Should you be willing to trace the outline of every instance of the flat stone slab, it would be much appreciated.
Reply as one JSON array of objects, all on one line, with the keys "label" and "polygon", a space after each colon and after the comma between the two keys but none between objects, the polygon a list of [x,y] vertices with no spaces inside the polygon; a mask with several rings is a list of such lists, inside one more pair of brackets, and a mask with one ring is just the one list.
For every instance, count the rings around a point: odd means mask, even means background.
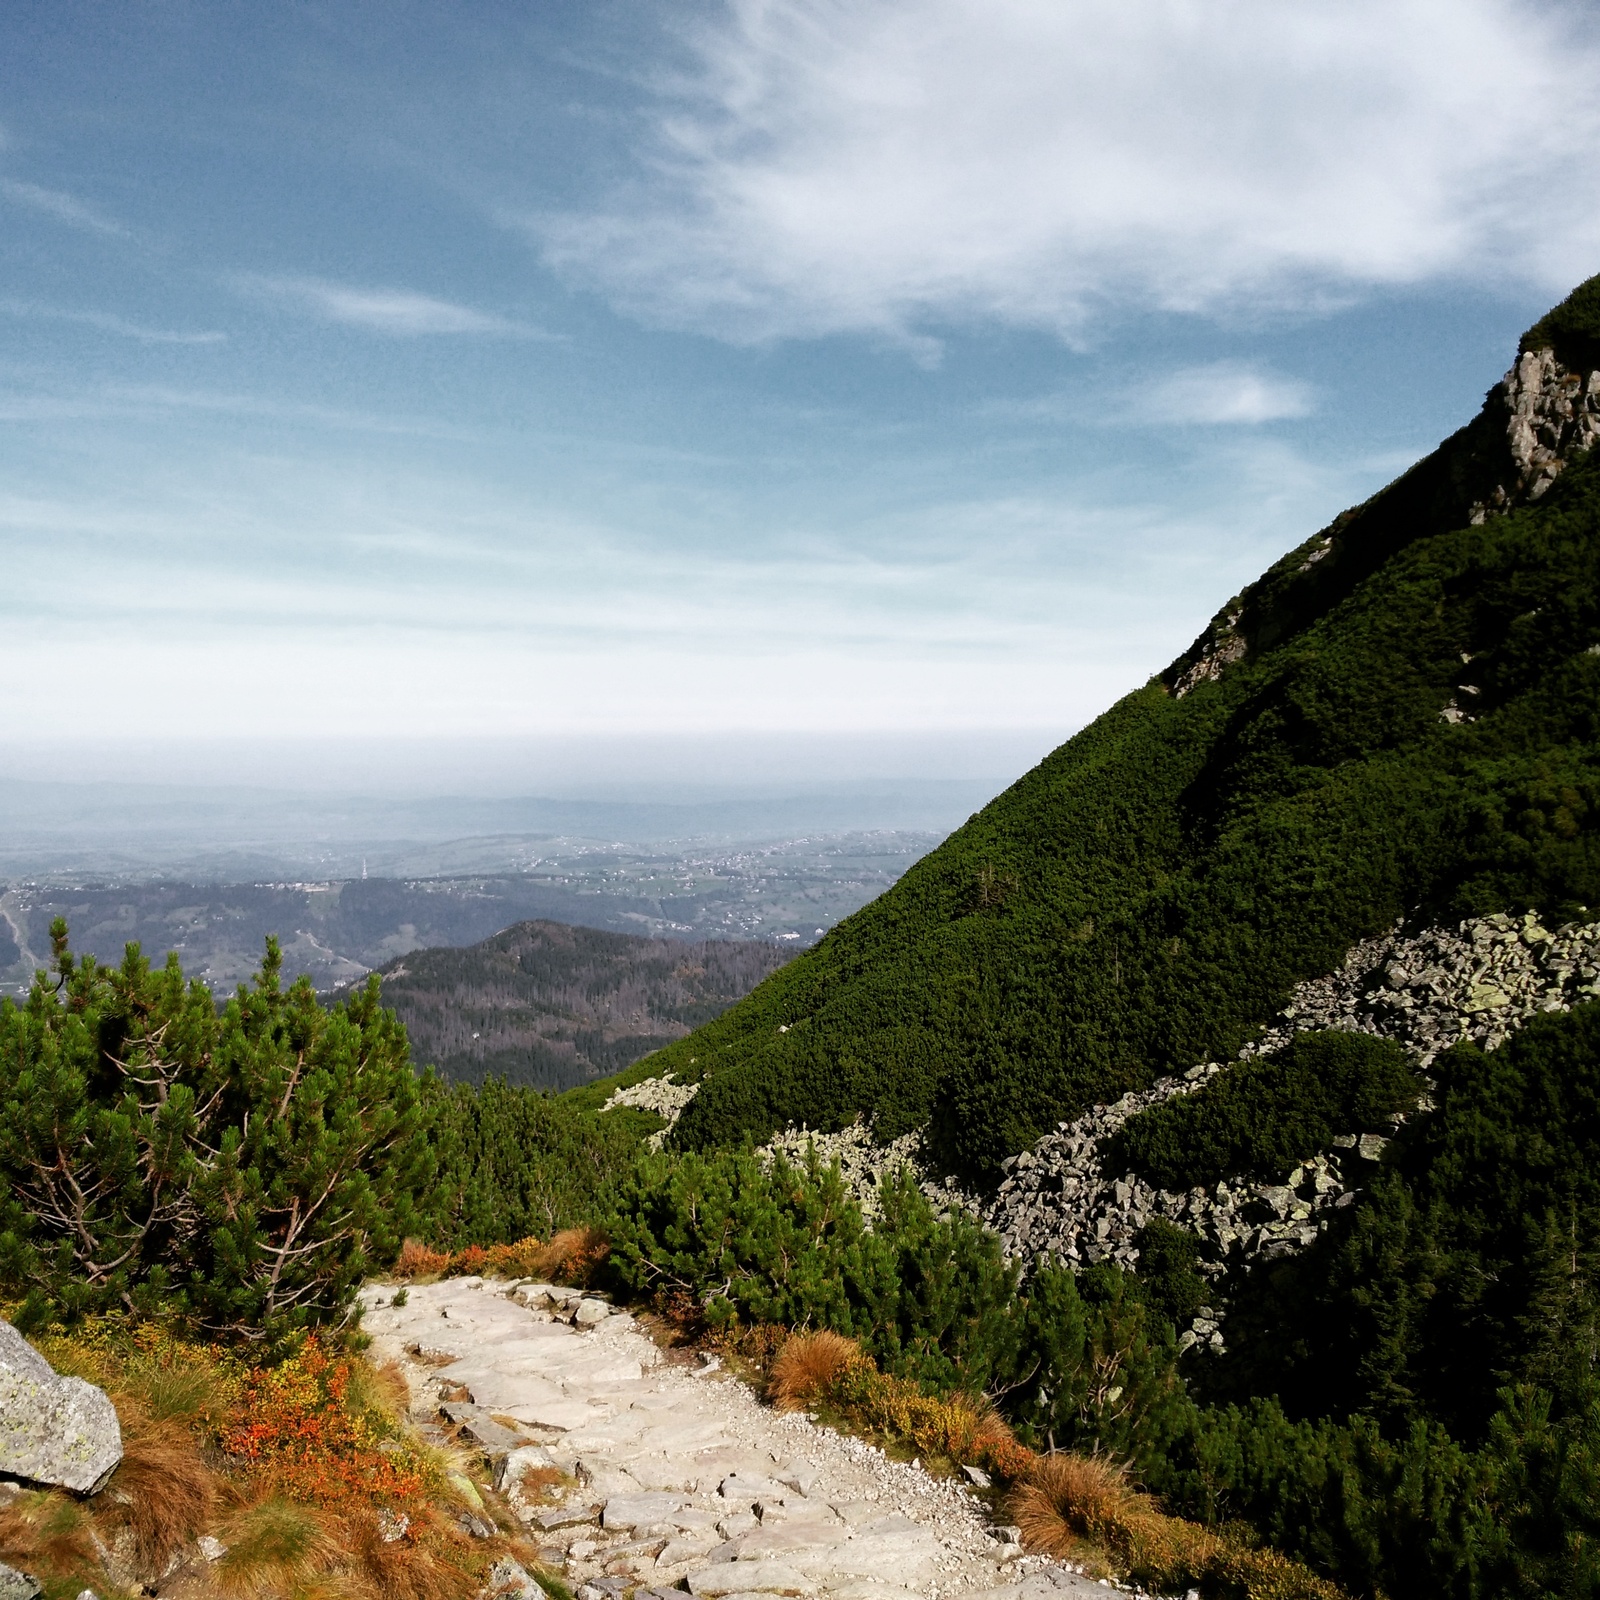
[{"label": "flat stone slab", "polygon": [[683,1506],[682,1497],[663,1493],[615,1494],[605,1505],[601,1521],[604,1528],[628,1530],[667,1521]]},{"label": "flat stone slab", "polygon": [[690,1593],[708,1600],[727,1600],[731,1597],[744,1594],[779,1595],[808,1595],[816,1593],[816,1584],[791,1566],[774,1561],[756,1560],[717,1563],[687,1575]]},{"label": "flat stone slab", "polygon": [[537,1511],[532,1520],[548,1532],[578,1526],[596,1521],[600,1509],[593,1505],[571,1505]]}]

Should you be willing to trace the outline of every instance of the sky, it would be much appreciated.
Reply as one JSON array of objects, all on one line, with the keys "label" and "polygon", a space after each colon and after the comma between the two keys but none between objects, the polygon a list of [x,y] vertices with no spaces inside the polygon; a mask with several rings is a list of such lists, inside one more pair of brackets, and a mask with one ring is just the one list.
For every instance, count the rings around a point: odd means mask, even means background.
[{"label": "sky", "polygon": [[491,751],[590,748],[596,760],[739,766],[741,749],[790,768],[958,777],[1025,764],[1168,663],[1257,572],[1467,421],[1509,364],[1519,332],[1600,262],[1600,8],[1519,0],[790,0],[240,5],[10,0],[0,17],[0,731],[18,772],[200,768],[200,749],[359,773],[367,749],[426,786],[467,784]]}]

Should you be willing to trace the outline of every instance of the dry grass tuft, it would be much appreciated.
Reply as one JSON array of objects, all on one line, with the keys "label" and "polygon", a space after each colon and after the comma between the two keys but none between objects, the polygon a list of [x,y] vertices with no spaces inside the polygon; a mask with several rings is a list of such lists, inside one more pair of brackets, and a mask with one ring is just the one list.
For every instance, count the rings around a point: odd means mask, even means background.
[{"label": "dry grass tuft", "polygon": [[1164,1514],[1151,1497],[1132,1488],[1122,1470],[1105,1458],[1060,1452],[1038,1458],[1027,1478],[1013,1490],[1009,1510],[1029,1549],[1061,1558],[1077,1554],[1085,1543],[1102,1552],[1129,1578],[1163,1591],[1190,1587],[1255,1600],[1342,1600],[1342,1590],[1272,1550],[1256,1550],[1194,1523]]},{"label": "dry grass tuft", "polygon": [[353,1577],[376,1600],[464,1600],[481,1586],[481,1578],[475,1570],[475,1554],[467,1537],[435,1516],[416,1519],[404,1538],[385,1541],[376,1517],[358,1514],[347,1517],[347,1548],[358,1565]]},{"label": "dry grass tuft", "polygon": [[443,1275],[450,1266],[451,1258],[448,1253],[434,1250],[418,1239],[405,1239],[392,1275],[404,1279],[436,1278]]},{"label": "dry grass tuft", "polygon": [[50,1490],[22,1494],[0,1510],[0,1560],[26,1571],[86,1574],[98,1570],[98,1556],[92,1523],[84,1507],[64,1494]]},{"label": "dry grass tuft", "polygon": [[542,1251],[538,1272],[552,1279],[580,1286],[589,1282],[609,1254],[609,1240],[601,1230],[591,1227],[564,1229],[556,1233]]},{"label": "dry grass tuft", "polygon": [[772,1362],[767,1383],[767,1393],[779,1410],[792,1410],[813,1403],[828,1393],[846,1371],[864,1359],[855,1341],[828,1330],[791,1335],[781,1346]]},{"label": "dry grass tuft", "polygon": [[1128,1484],[1122,1471],[1105,1458],[1060,1452],[1040,1458],[1012,1496],[1011,1513],[1028,1548],[1064,1558],[1083,1539],[1113,1545],[1126,1534],[1137,1518],[1139,1497]]},{"label": "dry grass tuft", "polygon": [[353,1410],[380,1414],[397,1425],[407,1416],[411,1402],[410,1386],[398,1362],[390,1361],[380,1366],[363,1363],[352,1364],[346,1392],[346,1402]]},{"label": "dry grass tuft", "polygon": [[331,1513],[274,1496],[246,1508],[225,1525],[221,1536],[229,1549],[214,1568],[222,1592],[255,1600],[300,1592],[345,1561],[343,1520]]},{"label": "dry grass tuft", "polygon": [[121,1408],[124,1454],[105,1495],[96,1499],[96,1522],[113,1536],[125,1528],[131,1534],[133,1553],[140,1570],[159,1574],[172,1554],[210,1528],[217,1511],[220,1485],[195,1438],[180,1421],[143,1416],[125,1403]]}]

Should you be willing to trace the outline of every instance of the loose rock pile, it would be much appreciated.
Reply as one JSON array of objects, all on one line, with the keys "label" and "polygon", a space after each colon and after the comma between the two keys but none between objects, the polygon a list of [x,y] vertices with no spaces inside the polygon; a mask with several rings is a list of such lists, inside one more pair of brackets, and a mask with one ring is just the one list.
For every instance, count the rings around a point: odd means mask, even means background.
[{"label": "loose rock pile", "polygon": [[1528,1018],[1542,1011],[1559,1011],[1600,996],[1600,922],[1570,924],[1552,933],[1531,913],[1519,918],[1498,914],[1461,923],[1455,931],[1435,927],[1410,938],[1397,932],[1355,946],[1339,973],[1298,986],[1281,1022],[1252,1049],[1263,1054],[1280,1048],[1295,1031],[1331,1028],[1370,1033],[1398,1040],[1416,1051],[1424,1069],[1440,1051],[1466,1038],[1492,1051]]},{"label": "loose rock pile", "polygon": [[600,1110],[607,1111],[624,1105],[656,1112],[666,1121],[666,1127],[651,1135],[647,1142],[652,1149],[659,1150],[666,1135],[698,1091],[699,1084],[678,1084],[669,1073],[658,1077],[648,1078],[630,1087],[615,1091]]},{"label": "loose rock pile", "polygon": [[[1107,1260],[1132,1268],[1139,1257],[1133,1238],[1152,1217],[1162,1217],[1191,1229],[1210,1247],[1201,1268],[1219,1274],[1227,1265],[1289,1253],[1313,1243],[1332,1208],[1351,1202],[1354,1187],[1380,1157],[1386,1140],[1373,1134],[1340,1136],[1332,1150],[1311,1156],[1275,1185],[1236,1181],[1180,1194],[1155,1189],[1134,1176],[1103,1172],[1097,1143],[1145,1107],[1201,1087],[1226,1068],[1207,1063],[1068,1122],[1008,1163],[999,1193],[986,1206],[947,1188],[1001,1235],[1009,1254],[1037,1264],[1053,1256],[1071,1264]],[[1600,997],[1600,923],[1574,924],[1550,933],[1531,914],[1520,919],[1500,914],[1408,937],[1397,931],[1354,947],[1339,972],[1298,986],[1278,1025],[1241,1053],[1240,1060],[1280,1050],[1298,1031],[1337,1029],[1396,1039],[1414,1052],[1425,1071],[1440,1051],[1465,1038],[1492,1050],[1529,1017]],[[1220,1334],[1196,1322],[1194,1339],[1220,1346]]]},{"label": "loose rock pile", "polygon": [[[1099,1143],[1144,1108],[1203,1087],[1227,1067],[1209,1062],[1083,1113],[1006,1162],[1000,1190],[987,1201],[928,1175],[916,1134],[876,1147],[863,1124],[832,1135],[791,1128],[764,1147],[800,1160],[812,1141],[825,1161],[836,1159],[864,1208],[875,1213],[879,1180],[903,1164],[917,1174],[924,1192],[941,1207],[964,1207],[1000,1235],[1007,1254],[1031,1270],[1053,1258],[1073,1267],[1106,1261],[1134,1269],[1140,1255],[1134,1239],[1152,1218],[1163,1218],[1193,1231],[1205,1245],[1200,1270],[1218,1278],[1230,1267],[1303,1249],[1315,1240],[1334,1208],[1349,1204],[1382,1155],[1386,1138],[1352,1132],[1336,1138],[1332,1149],[1310,1155],[1274,1185],[1236,1179],[1182,1193],[1158,1190],[1131,1174],[1106,1173],[1099,1160]],[[1337,1029],[1395,1039],[1414,1053],[1424,1072],[1441,1051],[1464,1039],[1493,1050],[1530,1017],[1600,997],[1600,920],[1547,930],[1535,916],[1494,915],[1408,936],[1398,929],[1353,947],[1339,972],[1300,984],[1274,1026],[1240,1053],[1239,1060],[1278,1051],[1299,1031]],[[1179,1342],[1223,1348],[1219,1315],[1203,1312]]]},{"label": "loose rock pile", "polygon": [[[837,1133],[815,1132],[802,1126],[779,1133],[758,1152],[767,1157],[781,1152],[792,1164],[803,1165],[813,1146],[824,1167],[838,1161],[843,1179],[870,1220],[881,1211],[880,1186],[883,1179],[906,1167],[921,1178],[920,1154],[922,1139],[915,1131],[887,1144],[875,1144],[870,1127],[860,1119]],[[924,1190],[942,1197],[944,1191],[931,1188],[923,1178]]]}]

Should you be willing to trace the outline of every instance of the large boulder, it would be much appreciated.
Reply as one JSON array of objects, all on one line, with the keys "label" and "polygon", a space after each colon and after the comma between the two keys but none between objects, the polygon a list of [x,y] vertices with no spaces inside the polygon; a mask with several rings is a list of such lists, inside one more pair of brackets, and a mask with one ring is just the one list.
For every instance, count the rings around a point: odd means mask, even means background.
[{"label": "large boulder", "polygon": [[48,1363],[9,1323],[0,1318],[0,1474],[90,1495],[104,1486],[122,1458],[120,1427],[112,1402],[103,1391],[81,1379],[57,1375]]},{"label": "large boulder", "polygon": [[0,1600],[36,1600],[41,1593],[40,1586],[29,1576],[0,1561]]}]

